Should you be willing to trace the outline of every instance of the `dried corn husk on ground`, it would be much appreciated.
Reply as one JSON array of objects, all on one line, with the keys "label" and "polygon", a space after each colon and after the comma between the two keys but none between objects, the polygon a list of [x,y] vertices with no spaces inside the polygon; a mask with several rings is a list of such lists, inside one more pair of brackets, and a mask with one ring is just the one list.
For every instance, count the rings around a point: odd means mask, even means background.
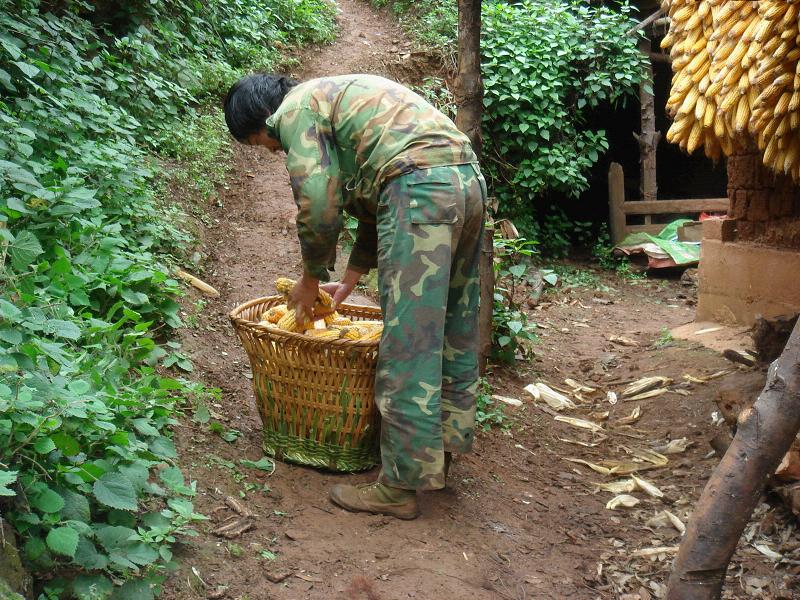
[{"label": "dried corn husk on ground", "polygon": [[664,0],[661,5],[668,12],[671,22],[669,31],[661,46],[670,50],[674,75],[667,111],[675,118],[666,138],[691,153],[702,145],[708,157],[717,158],[723,153],[729,155],[753,139],[763,154],[764,164],[777,172],[789,174],[800,181],[800,45],[798,41],[798,17],[800,13],[800,0]]}]

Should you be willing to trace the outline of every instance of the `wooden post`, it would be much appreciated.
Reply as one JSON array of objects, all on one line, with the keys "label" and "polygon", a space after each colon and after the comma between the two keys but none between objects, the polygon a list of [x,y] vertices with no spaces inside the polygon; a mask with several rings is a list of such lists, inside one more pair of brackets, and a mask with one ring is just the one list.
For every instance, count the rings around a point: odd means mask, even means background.
[{"label": "wooden post", "polygon": [[617,163],[611,163],[608,176],[609,198],[609,219],[611,240],[613,244],[617,244],[624,239],[627,224],[624,209],[625,198],[624,181],[624,172],[622,166]]},{"label": "wooden post", "polygon": [[494,226],[490,221],[485,227],[481,244],[481,254],[479,266],[480,288],[479,331],[479,345],[480,351],[479,372],[481,376],[485,374],[489,357],[491,353],[492,341],[492,323],[494,299],[494,288],[495,282],[493,264],[493,250]]},{"label": "wooden post", "polygon": [[713,473],[693,511],[668,584],[667,600],[715,600],[720,598],[728,565],[743,531],[762,494],[767,477],[774,472],[795,439],[800,425],[800,323],[798,321],[782,354],[770,367],[766,384],[754,405],[739,415],[736,434],[722,460]]},{"label": "wooden post", "polygon": [[657,147],[662,134],[655,129],[655,104],[651,88],[653,81],[653,71],[652,64],[649,58],[651,51],[651,42],[648,37],[640,41],[639,48],[643,55],[648,58],[646,65],[646,72],[647,76],[640,85],[641,123],[641,134],[633,134],[640,146],[640,199],[647,201],[657,199],[657,165],[656,161]]}]

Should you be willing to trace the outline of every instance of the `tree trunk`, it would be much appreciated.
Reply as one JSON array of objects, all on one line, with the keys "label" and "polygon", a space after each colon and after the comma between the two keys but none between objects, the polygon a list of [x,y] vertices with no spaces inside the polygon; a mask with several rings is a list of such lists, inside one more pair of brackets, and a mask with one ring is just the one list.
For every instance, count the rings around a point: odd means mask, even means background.
[{"label": "tree trunk", "polygon": [[655,115],[654,98],[650,88],[653,83],[653,70],[649,57],[651,49],[650,38],[641,40],[639,47],[644,56],[648,57],[647,66],[647,76],[640,86],[641,120],[641,131],[637,138],[640,148],[641,177],[640,184],[640,199],[647,201],[657,200],[657,190],[656,149],[662,135],[655,128]]},{"label": "tree trunk", "polygon": [[753,406],[740,414],[735,438],[708,482],[694,510],[684,539],[681,545],[668,586],[667,600],[715,600],[720,598],[727,568],[741,535],[762,493],[767,477],[774,472],[795,438],[800,427],[800,321],[795,327],[782,355],[771,365],[766,385]]},{"label": "tree trunk", "polygon": [[470,139],[474,151],[480,159],[482,149],[481,124],[483,89],[481,74],[480,47],[481,15],[481,0],[458,0],[458,72],[454,88],[454,93],[457,106],[456,125]]},{"label": "tree trunk", "polygon": [[[481,126],[483,92],[480,56],[481,0],[458,0],[458,71],[454,88],[454,93],[457,106],[456,125],[469,138],[474,151],[480,160],[482,149]],[[479,366],[481,376],[485,373],[487,362],[491,349],[492,316],[494,283],[492,235],[493,230],[487,223],[486,237],[482,243],[479,266],[481,281],[480,289],[479,338],[480,355]]]}]

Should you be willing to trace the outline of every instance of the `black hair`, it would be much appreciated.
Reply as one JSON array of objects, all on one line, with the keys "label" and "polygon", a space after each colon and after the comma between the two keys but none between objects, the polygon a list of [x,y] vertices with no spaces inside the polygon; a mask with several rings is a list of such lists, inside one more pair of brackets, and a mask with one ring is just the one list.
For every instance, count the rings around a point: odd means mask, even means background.
[{"label": "black hair", "polygon": [[274,113],[280,105],[288,91],[299,82],[286,76],[267,74],[254,74],[242,78],[231,87],[225,99],[224,108],[226,122],[233,137],[240,141],[244,141],[251,135],[264,129],[266,119]]}]

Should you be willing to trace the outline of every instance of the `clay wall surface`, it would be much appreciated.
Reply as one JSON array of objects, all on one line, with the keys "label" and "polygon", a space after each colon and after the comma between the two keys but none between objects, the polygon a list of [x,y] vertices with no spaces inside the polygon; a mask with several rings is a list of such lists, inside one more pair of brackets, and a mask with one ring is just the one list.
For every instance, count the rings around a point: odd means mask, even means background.
[{"label": "clay wall surface", "polygon": [[728,195],[731,200],[730,217],[737,220],[737,241],[752,242],[779,248],[800,250],[800,187],[794,185],[790,178],[782,175],[777,175],[763,166],[760,154],[755,152],[728,157]]}]

